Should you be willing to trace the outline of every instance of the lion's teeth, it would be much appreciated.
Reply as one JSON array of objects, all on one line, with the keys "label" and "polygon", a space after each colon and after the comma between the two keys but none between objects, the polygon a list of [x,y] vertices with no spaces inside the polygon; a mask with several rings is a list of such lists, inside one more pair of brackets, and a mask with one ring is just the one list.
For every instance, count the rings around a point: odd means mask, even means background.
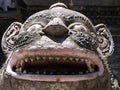
[{"label": "lion's teeth", "polygon": [[52,57],[47,58],[50,60],[55,59]]},{"label": "lion's teeth", "polygon": [[25,74],[28,72],[25,70],[22,72]]},{"label": "lion's teeth", "polygon": [[22,65],[23,67],[24,62],[22,59],[20,62],[21,67]]},{"label": "lion's teeth", "polygon": [[20,68],[21,65],[18,63],[17,62],[16,68]]},{"label": "lion's teeth", "polygon": [[83,72],[79,72],[79,74],[83,74]]},{"label": "lion's teeth", "polygon": [[63,60],[67,60],[67,57],[63,57]]},{"label": "lion's teeth", "polygon": [[[53,75],[70,75],[68,74],[74,75],[78,75],[76,74],[82,75],[90,73],[95,73],[93,72],[97,71],[97,66],[93,64],[95,63],[91,62],[93,61],[83,57],[80,58],[78,57],[68,57],[62,56],[64,57],[58,56],[55,57],[51,56],[38,56],[38,55],[34,57],[32,56],[27,58],[26,56],[22,61],[22,59],[17,61],[15,68],[15,71],[18,73],[29,74],[44,75],[48,75],[46,74]],[[44,69],[44,71],[41,71],[41,68],[40,70],[37,67],[38,64],[41,64],[42,61],[40,60],[45,60],[42,62],[47,62],[47,60],[51,60],[51,62],[58,61],[58,65],[60,61],[61,64],[63,60],[64,63],[65,61],[66,66],[68,61],[72,64],[73,63],[74,65],[74,63],[78,63],[78,66],[80,62],[80,65],[84,65],[88,68],[86,69],[77,71],[77,72],[75,71],[74,73],[73,69],[72,71],[68,71],[69,69],[64,71],[64,72],[57,70],[55,71],[51,70],[51,71]],[[28,67],[27,69],[25,65],[29,65],[33,66],[31,65],[36,64],[34,72],[32,68],[32,72]],[[72,69],[72,65],[71,66]],[[61,67],[62,69],[62,66]],[[76,67],[77,69],[77,66]]]},{"label": "lion's teeth", "polygon": [[94,69],[91,69],[91,72],[94,72]]},{"label": "lion's teeth", "polygon": [[48,59],[46,57],[42,57],[43,61],[44,60]]},{"label": "lion's teeth", "polygon": [[86,71],[87,74],[89,71]]},{"label": "lion's teeth", "polygon": [[57,72],[58,75],[62,74],[60,73],[62,72]]},{"label": "lion's teeth", "polygon": [[40,57],[36,57],[36,60],[40,60]]},{"label": "lion's teeth", "polygon": [[82,59],[80,60],[83,62],[86,60]]},{"label": "lion's teeth", "polygon": [[72,57],[69,58],[72,62],[73,58]]},{"label": "lion's teeth", "polygon": [[43,73],[44,74],[46,74],[45,70]]},{"label": "lion's teeth", "polygon": [[28,62],[28,58],[24,58],[26,59],[23,61]]},{"label": "lion's teeth", "polygon": [[31,62],[33,62],[35,60],[32,58],[30,58]]},{"label": "lion's teeth", "polygon": [[22,69],[18,68],[14,71],[19,72],[21,72],[21,70]]},{"label": "lion's teeth", "polygon": [[88,59],[85,59],[86,62],[88,62]]},{"label": "lion's teeth", "polygon": [[65,72],[65,74],[68,74],[68,72]]},{"label": "lion's teeth", "polygon": [[75,74],[75,72],[71,72],[71,74]]},{"label": "lion's teeth", "polygon": [[22,72],[22,67],[21,68],[20,66],[19,71]]},{"label": "lion's teeth", "polygon": [[39,74],[39,71],[36,71],[36,74]]},{"label": "lion's teeth", "polygon": [[79,61],[79,58],[75,58],[76,61]]},{"label": "lion's teeth", "polygon": [[60,60],[60,57],[56,57],[56,60]]},{"label": "lion's teeth", "polygon": [[53,75],[53,72],[50,72],[51,75]]}]

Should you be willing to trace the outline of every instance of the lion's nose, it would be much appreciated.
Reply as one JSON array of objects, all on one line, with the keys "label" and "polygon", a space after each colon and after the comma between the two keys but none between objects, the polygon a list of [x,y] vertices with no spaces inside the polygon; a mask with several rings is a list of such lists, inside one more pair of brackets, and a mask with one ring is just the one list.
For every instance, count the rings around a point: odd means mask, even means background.
[{"label": "lion's nose", "polygon": [[62,36],[68,33],[68,29],[64,22],[61,18],[54,18],[53,20],[49,22],[43,30],[44,33],[45,31],[45,34],[55,36]]}]

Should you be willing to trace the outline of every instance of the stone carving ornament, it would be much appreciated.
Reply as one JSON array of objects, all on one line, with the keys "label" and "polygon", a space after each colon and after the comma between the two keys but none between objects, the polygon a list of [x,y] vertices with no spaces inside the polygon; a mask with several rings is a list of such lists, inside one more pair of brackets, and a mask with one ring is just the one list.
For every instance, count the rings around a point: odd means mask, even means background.
[{"label": "stone carving ornament", "polygon": [[112,37],[108,29],[104,24],[100,24],[95,26],[92,23],[87,17],[80,13],[75,11],[69,10],[65,4],[61,3],[56,3],[51,6],[48,10],[44,10],[36,13],[31,16],[22,24],[18,22],[13,22],[8,28],[4,34],[2,40],[2,48],[7,58],[6,62],[1,70],[1,77],[0,89],[3,90],[117,90],[120,88],[117,80],[112,73],[108,63],[107,58],[109,56],[113,53],[114,45]]}]

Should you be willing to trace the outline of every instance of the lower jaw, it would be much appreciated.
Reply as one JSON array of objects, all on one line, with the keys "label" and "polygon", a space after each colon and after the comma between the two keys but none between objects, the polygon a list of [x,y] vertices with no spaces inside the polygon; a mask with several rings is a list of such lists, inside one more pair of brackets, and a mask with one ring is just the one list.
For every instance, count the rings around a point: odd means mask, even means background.
[{"label": "lower jaw", "polygon": [[[7,73],[13,77],[19,79],[33,81],[40,81],[55,82],[69,82],[78,81],[89,80],[94,79],[98,77],[103,75],[103,71],[105,70],[103,70],[96,72],[88,74],[79,75],[75,74],[77,75],[44,75],[40,74],[42,75],[27,74],[21,74],[23,73],[20,74],[12,71],[11,67],[8,65],[6,71],[7,69]],[[102,72],[101,74],[99,73]]]},{"label": "lower jaw", "polygon": [[33,90],[31,89],[40,90],[112,90],[111,87],[110,77],[108,72],[105,70],[103,74],[100,76],[95,78],[95,79],[80,81],[70,81],[72,82],[68,81],[60,82],[42,81],[38,81],[26,80],[20,79],[10,76],[5,79],[5,85],[11,84],[8,86],[12,86],[10,88],[6,87],[3,86],[3,89],[0,90],[23,90],[23,89],[26,90]]},{"label": "lower jaw", "polygon": [[25,80],[36,81],[46,81],[50,82],[48,81],[53,82],[69,82],[78,81],[89,80],[94,79],[102,75],[99,75],[99,72],[94,73],[86,75],[35,75],[25,74],[27,75],[23,74],[18,74],[12,71],[11,71],[9,66],[7,66],[7,73],[13,77],[19,79]]}]

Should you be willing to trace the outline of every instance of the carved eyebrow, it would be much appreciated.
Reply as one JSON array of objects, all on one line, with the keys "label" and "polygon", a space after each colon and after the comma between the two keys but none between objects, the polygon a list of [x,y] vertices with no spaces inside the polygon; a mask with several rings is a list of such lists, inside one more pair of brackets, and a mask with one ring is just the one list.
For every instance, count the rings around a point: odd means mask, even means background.
[{"label": "carved eyebrow", "polygon": [[36,22],[31,25],[38,24],[42,26],[45,26],[46,24],[42,21],[43,22],[39,21],[41,22]]},{"label": "carved eyebrow", "polygon": [[39,37],[41,37],[41,35],[40,34],[36,32],[37,33],[31,33],[27,31],[22,33],[21,33],[15,43],[15,48],[14,46],[15,50],[17,48],[24,47],[24,46],[29,44],[33,42],[33,41]]}]

